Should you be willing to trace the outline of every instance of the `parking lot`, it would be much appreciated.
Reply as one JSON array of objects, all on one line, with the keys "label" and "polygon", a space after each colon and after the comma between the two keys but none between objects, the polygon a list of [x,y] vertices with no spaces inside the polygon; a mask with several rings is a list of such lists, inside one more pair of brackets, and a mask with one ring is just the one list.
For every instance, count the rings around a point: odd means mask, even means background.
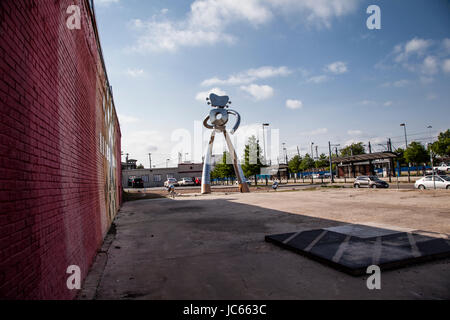
[{"label": "parking lot", "polygon": [[80,296],[81,299],[321,299],[406,299],[450,299],[450,258],[443,259],[383,272],[381,278],[382,290],[368,290],[366,286],[366,276],[353,277],[322,264],[278,247],[264,241],[265,235],[337,226],[347,224],[360,224],[402,231],[412,231],[447,239],[450,232],[450,194],[448,190],[431,191],[406,190],[330,189],[323,189],[286,192],[263,192],[247,194],[216,194],[205,196],[187,195],[171,199],[142,200],[125,203],[115,221],[116,233],[108,237],[103,249],[108,255],[100,253]]}]

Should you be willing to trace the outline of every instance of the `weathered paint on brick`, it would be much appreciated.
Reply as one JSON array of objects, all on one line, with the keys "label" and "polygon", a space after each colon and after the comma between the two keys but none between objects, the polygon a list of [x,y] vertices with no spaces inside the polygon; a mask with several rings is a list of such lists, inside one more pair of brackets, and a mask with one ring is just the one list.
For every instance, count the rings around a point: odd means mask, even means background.
[{"label": "weathered paint on brick", "polygon": [[[69,265],[79,265],[84,278],[121,203],[120,129],[100,53],[95,22],[87,0],[23,0],[1,0],[0,5],[0,290],[0,299],[73,299],[77,293],[66,288],[66,270]],[[67,7],[74,4],[81,7],[81,30],[69,30],[66,25]]]}]

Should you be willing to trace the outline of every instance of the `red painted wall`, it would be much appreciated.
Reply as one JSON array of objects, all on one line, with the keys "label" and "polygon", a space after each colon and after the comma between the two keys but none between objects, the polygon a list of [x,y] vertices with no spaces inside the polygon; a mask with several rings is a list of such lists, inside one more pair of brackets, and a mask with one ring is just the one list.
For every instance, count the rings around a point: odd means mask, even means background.
[{"label": "red painted wall", "polygon": [[[113,102],[110,96],[96,36],[96,28],[88,2],[84,0],[0,0],[0,299],[73,299],[77,292],[68,289],[66,285],[68,265],[78,265],[84,278],[120,205],[121,197],[120,130]],[[70,30],[66,25],[68,5],[77,4],[81,9],[81,29]],[[101,142],[103,136],[107,142]]]}]

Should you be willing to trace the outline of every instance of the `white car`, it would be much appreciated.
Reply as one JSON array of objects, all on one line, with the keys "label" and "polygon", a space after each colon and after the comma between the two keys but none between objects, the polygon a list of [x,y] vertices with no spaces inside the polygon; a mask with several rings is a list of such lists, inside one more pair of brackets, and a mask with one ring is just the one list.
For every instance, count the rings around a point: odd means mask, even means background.
[{"label": "white car", "polygon": [[174,178],[168,178],[164,183],[164,187],[168,187],[170,185],[177,186],[179,185],[176,179]]},{"label": "white car", "polygon": [[431,174],[420,179],[415,182],[415,188],[418,189],[424,190],[425,189],[434,189],[434,185],[436,185],[436,189],[450,189],[450,177],[448,176],[440,176],[436,175],[434,176],[434,180],[433,182],[433,177]]},{"label": "white car", "polygon": [[449,166],[445,163],[441,163],[440,166],[436,167],[434,167],[435,172],[436,171],[449,172],[450,170],[450,166]]},{"label": "white car", "polygon": [[179,185],[182,186],[191,186],[195,184],[192,178],[181,178],[183,179],[179,181]]}]

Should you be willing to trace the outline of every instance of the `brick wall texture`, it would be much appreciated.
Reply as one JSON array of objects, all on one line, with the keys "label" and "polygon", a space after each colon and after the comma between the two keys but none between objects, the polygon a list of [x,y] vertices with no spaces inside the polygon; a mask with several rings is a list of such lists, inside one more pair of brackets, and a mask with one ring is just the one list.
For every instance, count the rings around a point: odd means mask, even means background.
[{"label": "brick wall texture", "polygon": [[[95,22],[90,4],[87,0],[0,0],[0,299],[73,299],[78,292],[67,288],[67,268],[72,265],[79,266],[83,280],[121,204],[120,129],[102,60]],[[66,13],[69,5],[77,5],[80,9],[81,28],[70,30],[66,23],[71,14]]]}]

